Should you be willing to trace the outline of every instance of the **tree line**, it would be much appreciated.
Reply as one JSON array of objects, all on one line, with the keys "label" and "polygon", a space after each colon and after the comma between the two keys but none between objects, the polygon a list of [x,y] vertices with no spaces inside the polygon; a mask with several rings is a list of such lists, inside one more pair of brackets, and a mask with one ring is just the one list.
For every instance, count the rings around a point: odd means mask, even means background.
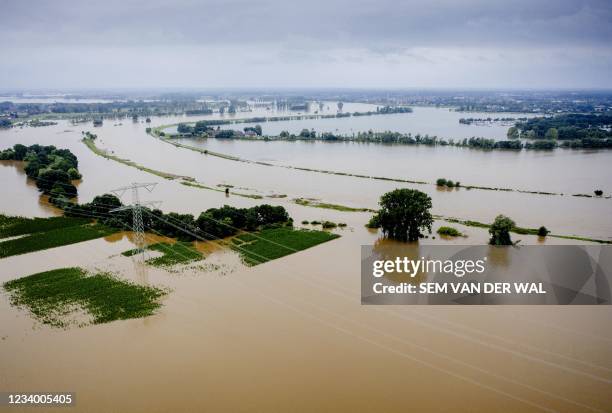
[{"label": "tree line", "polygon": [[561,147],[580,148],[612,148],[612,115],[606,113],[602,114],[564,114],[551,117],[538,117],[519,122],[509,129],[508,134],[508,138],[521,138],[537,140],[562,141],[556,144]]}]

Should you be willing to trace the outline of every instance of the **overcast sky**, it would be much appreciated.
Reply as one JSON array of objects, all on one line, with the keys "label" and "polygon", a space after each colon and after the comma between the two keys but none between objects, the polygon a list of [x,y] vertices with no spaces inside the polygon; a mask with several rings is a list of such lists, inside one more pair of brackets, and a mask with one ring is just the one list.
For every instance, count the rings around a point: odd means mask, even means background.
[{"label": "overcast sky", "polygon": [[521,88],[612,88],[612,0],[511,0],[438,0],[416,1],[388,0],[165,0],[78,0],[0,0],[0,88],[247,87],[310,87]]}]

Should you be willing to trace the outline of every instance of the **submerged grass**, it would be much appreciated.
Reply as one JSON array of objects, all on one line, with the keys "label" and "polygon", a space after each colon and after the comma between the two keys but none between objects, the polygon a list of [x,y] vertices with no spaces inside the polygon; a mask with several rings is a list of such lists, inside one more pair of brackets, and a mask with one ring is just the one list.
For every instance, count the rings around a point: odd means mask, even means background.
[{"label": "submerged grass", "polygon": [[259,264],[291,254],[331,240],[339,237],[339,235],[324,231],[319,231],[282,227],[284,228],[265,229],[256,233],[247,233],[236,236],[232,240],[234,250],[239,252],[245,264],[251,266]]},{"label": "submerged grass", "polygon": [[0,214],[0,238],[4,238],[27,234],[31,234],[49,231],[60,228],[83,225],[92,221],[89,219],[83,218],[67,217],[61,216],[45,218],[29,218],[17,216],[9,216]]},{"label": "submerged grass", "polygon": [[320,208],[329,209],[346,212],[375,212],[374,210],[366,208],[357,208],[336,204],[326,203],[308,199],[304,198],[298,198],[293,201],[299,205]]},{"label": "submerged grass", "polygon": [[[490,224],[469,220],[462,220],[455,218],[448,218],[437,216],[434,218],[443,220],[451,223],[455,223],[467,226],[482,228],[491,228]],[[571,235],[565,235],[549,234],[546,236],[557,238],[590,242],[605,244],[612,244],[612,241]],[[522,235],[538,235],[539,228],[527,228],[515,226],[509,231]]]},{"label": "submerged grass", "polygon": [[45,232],[35,233],[31,235],[6,241],[0,243],[0,258],[17,255],[67,245],[103,237],[111,234],[117,232],[117,230],[100,224],[85,224],[87,225],[72,226],[54,229]]},{"label": "submerged grass", "polygon": [[192,243],[188,242],[182,242],[178,241],[174,244],[164,243],[158,243],[148,246],[149,249],[163,253],[161,257],[152,258],[146,261],[148,263],[155,266],[170,266],[178,264],[184,264],[203,259],[203,255],[193,247]]},{"label": "submerged grass", "polygon": [[70,323],[70,317],[81,310],[86,312],[91,318],[94,324],[104,323],[116,320],[143,317],[151,315],[162,305],[157,300],[167,292],[157,288],[133,284],[126,281],[120,280],[107,273],[100,273],[91,275],[81,268],[74,267],[42,272],[4,283],[4,288],[9,293],[11,305],[29,309],[34,317],[43,323],[56,327],[67,327]]},{"label": "submerged grass", "polygon": [[[225,192],[224,188],[223,190],[216,188],[211,187],[194,182],[188,182],[183,181],[181,184],[186,186],[215,191],[225,193]],[[241,193],[230,191],[229,193],[233,195],[254,199],[261,199],[264,197],[263,196],[255,194],[251,194]],[[231,186],[227,186],[228,188]]]},{"label": "submerged grass", "polygon": [[[204,259],[203,254],[196,250],[190,242],[184,242],[178,241],[175,243],[170,243],[162,242],[149,245],[147,249],[163,253],[162,256],[149,259],[146,262],[152,265],[160,267],[166,267],[178,264],[184,264]],[[132,249],[121,253],[121,254],[128,257],[132,256],[138,253],[139,249]]]}]

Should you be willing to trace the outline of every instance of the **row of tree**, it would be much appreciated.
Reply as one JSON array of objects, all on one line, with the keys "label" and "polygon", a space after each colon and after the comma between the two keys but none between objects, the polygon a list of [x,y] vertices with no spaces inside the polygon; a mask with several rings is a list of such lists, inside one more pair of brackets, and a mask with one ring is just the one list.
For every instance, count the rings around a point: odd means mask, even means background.
[{"label": "row of tree", "polygon": [[510,138],[544,139],[551,140],[573,141],[594,140],[608,140],[612,139],[612,114],[563,114],[551,117],[537,117],[519,122],[513,127],[509,129],[508,134]]},{"label": "row of tree", "polygon": [[[203,212],[196,218],[191,214],[165,213],[158,209],[151,209],[144,207],[143,220],[144,226],[162,235],[183,240],[195,240],[199,238],[210,239],[222,238],[234,235],[240,231],[254,231],[265,228],[281,226],[290,226],[293,222],[284,207],[264,204],[249,208],[237,208],[226,205],[220,208],[210,208]],[[56,198],[51,201],[63,209],[66,216],[89,216],[97,218],[100,223],[117,228],[123,229],[132,227],[132,210],[111,211],[122,206],[121,201],[115,195],[105,194],[94,198],[92,202],[83,204],[75,204],[64,198]]]}]

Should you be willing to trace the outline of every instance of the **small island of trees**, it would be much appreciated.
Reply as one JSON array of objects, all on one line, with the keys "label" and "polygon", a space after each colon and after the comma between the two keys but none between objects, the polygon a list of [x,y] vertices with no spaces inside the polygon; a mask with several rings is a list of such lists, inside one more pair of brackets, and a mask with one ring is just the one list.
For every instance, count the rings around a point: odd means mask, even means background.
[{"label": "small island of trees", "polygon": [[24,161],[25,165],[24,169],[28,177],[34,179],[38,188],[44,193],[52,197],[62,196],[68,198],[76,197],[78,191],[71,181],[81,178],[78,168],[78,161],[76,156],[68,149],[58,149],[54,146],[43,146],[38,144],[27,146],[20,144],[16,144],[12,148],[6,149],[0,153],[0,160],[9,160]]},{"label": "small island of trees", "polygon": [[381,228],[384,235],[392,239],[403,241],[416,241],[423,236],[422,231],[427,230],[430,234],[433,221],[433,217],[430,212],[432,205],[431,198],[425,193],[419,190],[407,189],[396,189],[396,190],[386,193],[381,197],[380,204],[381,207],[377,214],[373,216],[368,225],[370,228]]}]

